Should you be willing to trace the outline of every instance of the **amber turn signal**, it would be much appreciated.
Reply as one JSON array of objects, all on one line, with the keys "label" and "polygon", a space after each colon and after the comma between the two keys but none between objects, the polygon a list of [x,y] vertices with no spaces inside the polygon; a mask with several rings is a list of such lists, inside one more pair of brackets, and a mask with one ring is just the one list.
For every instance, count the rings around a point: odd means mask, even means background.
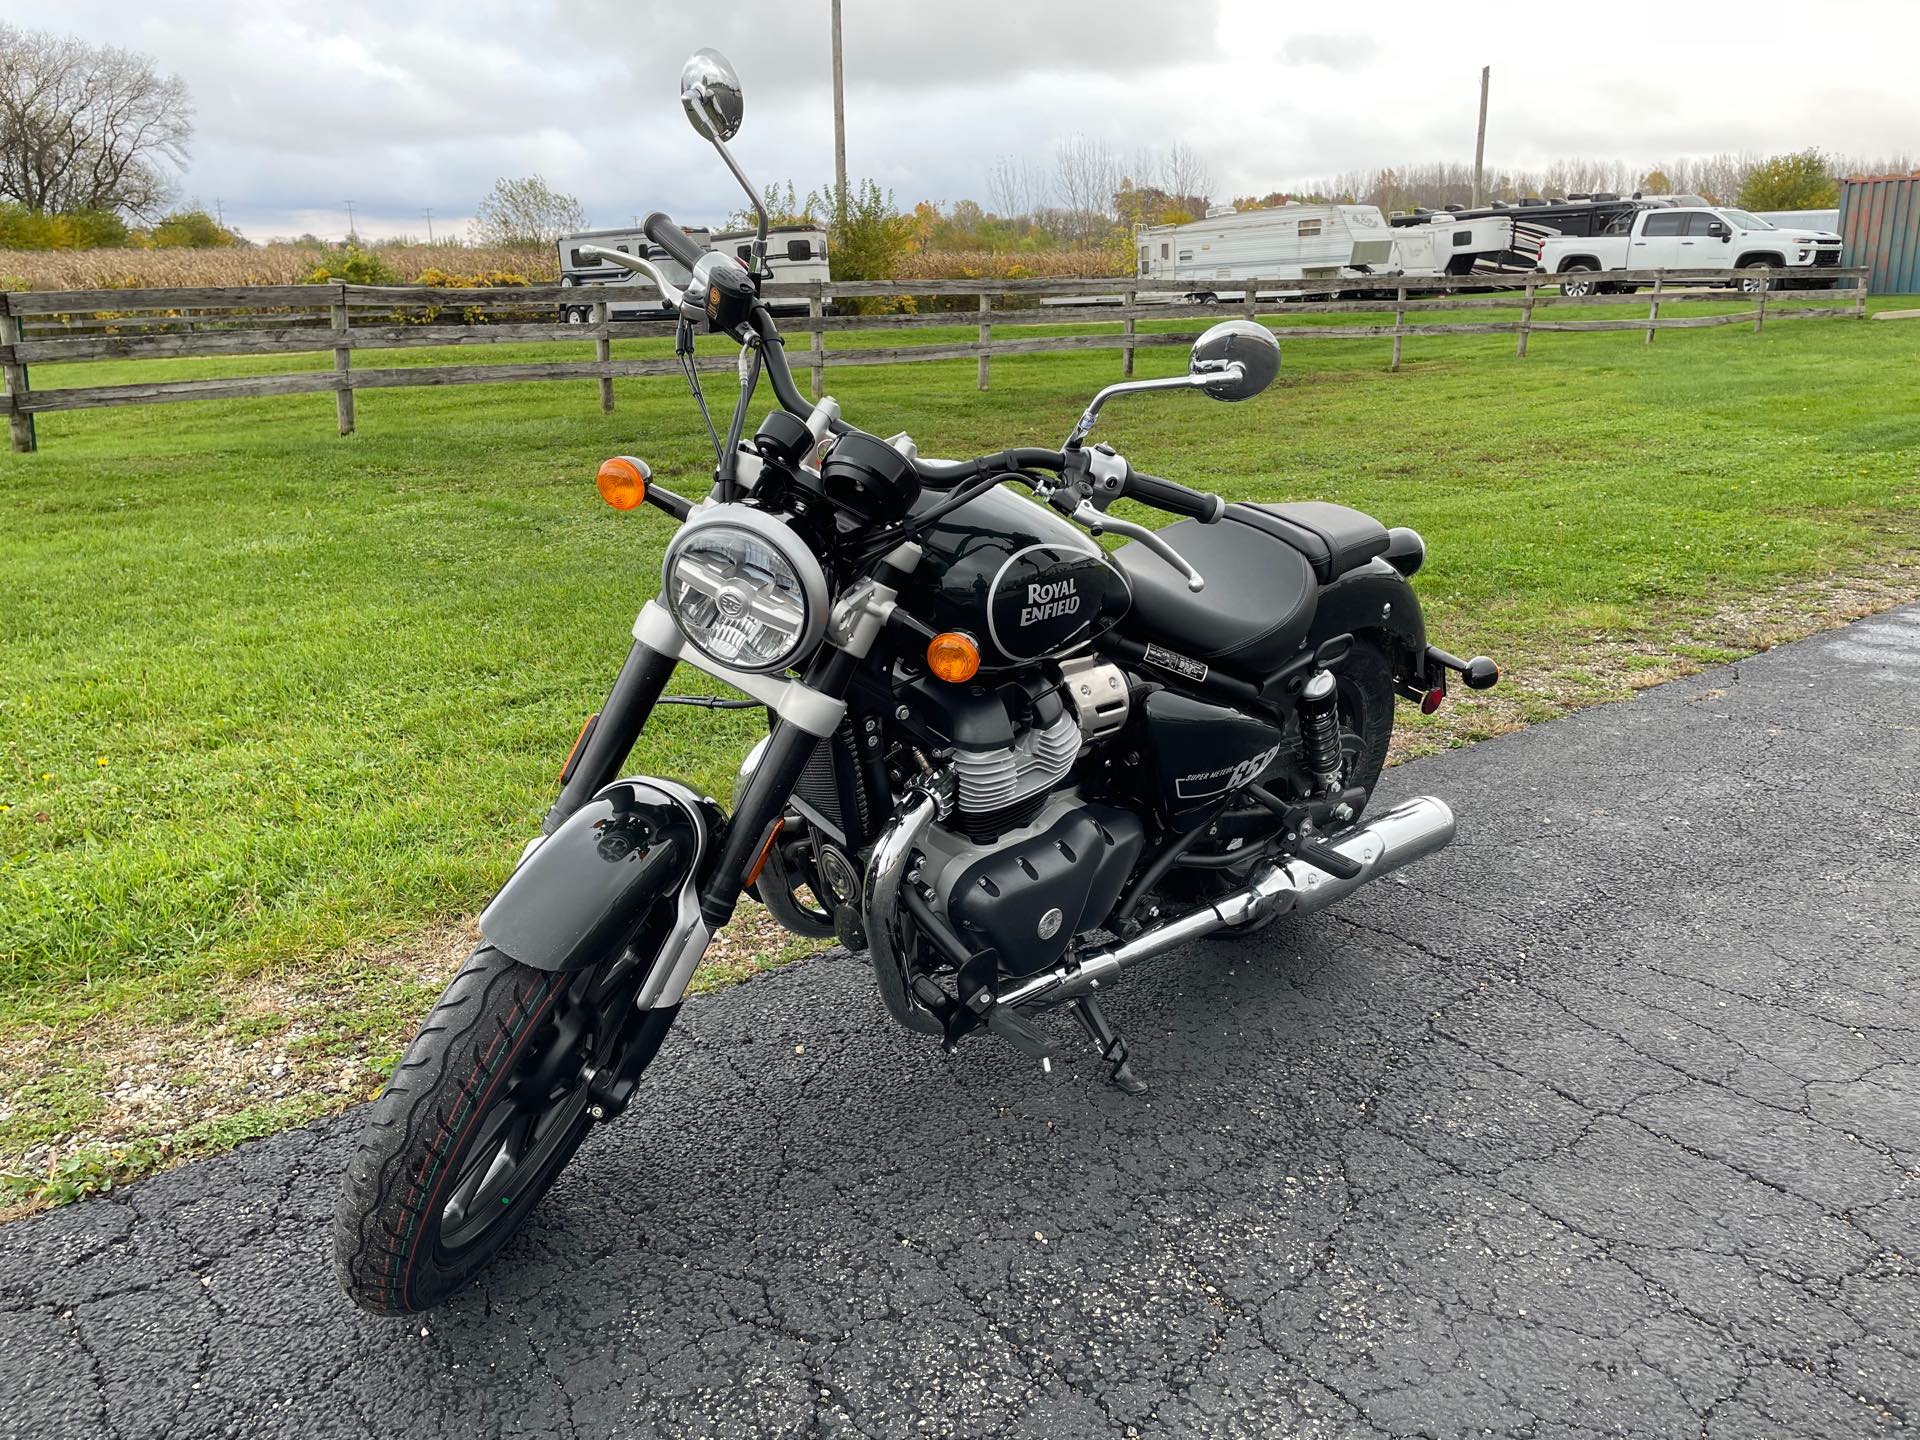
[{"label": "amber turn signal", "polygon": [[616,456],[601,463],[596,476],[596,487],[602,499],[611,507],[623,511],[635,509],[644,501],[650,472],[644,462],[629,456]]},{"label": "amber turn signal", "polygon": [[929,671],[938,678],[949,683],[963,683],[974,678],[980,667],[980,655],[976,640],[962,632],[944,632],[935,636],[927,647],[927,662]]}]

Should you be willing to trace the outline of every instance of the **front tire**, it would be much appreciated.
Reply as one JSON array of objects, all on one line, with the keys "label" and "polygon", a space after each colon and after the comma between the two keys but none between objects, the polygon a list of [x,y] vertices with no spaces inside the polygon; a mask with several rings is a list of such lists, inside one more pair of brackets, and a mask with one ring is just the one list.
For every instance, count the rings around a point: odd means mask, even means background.
[{"label": "front tire", "polygon": [[664,1023],[639,1038],[630,1033],[652,1012],[634,1013],[631,1003],[646,970],[629,956],[575,972],[540,972],[482,944],[449,985],[374,1106],[347,1174],[334,1225],[335,1268],[345,1294],[372,1313],[398,1315],[430,1309],[472,1278],[524,1222],[594,1123],[587,1076],[620,1064],[627,1044],[658,1046]]}]

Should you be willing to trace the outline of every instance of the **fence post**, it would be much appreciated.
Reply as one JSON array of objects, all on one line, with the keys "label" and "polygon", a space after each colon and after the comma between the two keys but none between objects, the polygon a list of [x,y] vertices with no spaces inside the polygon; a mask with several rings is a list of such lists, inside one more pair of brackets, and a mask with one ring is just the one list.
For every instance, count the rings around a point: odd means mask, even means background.
[{"label": "fence post", "polygon": [[1648,323],[1645,335],[1645,343],[1651,345],[1654,341],[1660,309],[1660,303],[1664,278],[1664,273],[1656,276],[1651,296]]},{"label": "fence post", "polygon": [[1854,283],[1856,288],[1856,301],[1854,313],[1854,318],[1865,320],[1866,316],[1866,304],[1868,296],[1868,277],[1864,274],[1855,277]]},{"label": "fence post", "polygon": [[614,409],[613,375],[610,368],[611,356],[610,334],[608,328],[610,316],[607,301],[595,301],[592,312],[595,341],[595,360],[608,368],[603,371],[599,379],[600,400],[603,413],[612,413]]},{"label": "fence post", "polygon": [[[10,409],[8,418],[12,451],[16,453],[31,453],[37,449],[37,440],[33,413]],[[18,403],[30,393],[28,371],[25,364],[10,356],[0,370],[6,393]],[[23,333],[20,321],[9,312],[4,294],[0,294],[0,345],[11,347],[21,343]]]},{"label": "fence post", "polygon": [[1124,321],[1123,333],[1124,341],[1122,349],[1123,363],[1123,377],[1132,377],[1134,373],[1135,355],[1136,320],[1130,312],[1135,308],[1137,300],[1137,291],[1129,290],[1123,293],[1123,304],[1129,312]]},{"label": "fence post", "polygon": [[[990,322],[983,317],[979,323],[978,334],[979,355],[978,360],[978,389],[984,391],[989,388],[990,356],[988,348],[991,328]],[[991,310],[991,296],[984,293],[978,297],[978,308],[983,316]]]},{"label": "fence post", "polygon": [[1251,320],[1257,317],[1257,297],[1255,283],[1250,280],[1244,293],[1243,301],[1246,317]]},{"label": "fence post", "polygon": [[1526,358],[1528,351],[1531,323],[1535,300],[1536,286],[1535,281],[1530,275],[1525,284],[1525,292],[1521,319],[1518,326],[1518,336],[1516,350],[1516,358]]},{"label": "fence post", "polygon": [[338,290],[338,298],[332,305],[332,328],[335,333],[334,368],[340,382],[335,392],[338,429],[340,436],[351,436],[355,430],[355,404],[351,381],[351,343],[349,333],[349,312],[346,300],[346,287],[343,283]]},{"label": "fence post", "polygon": [[1401,364],[1403,339],[1405,331],[1405,307],[1407,296],[1407,288],[1403,285],[1397,289],[1392,359],[1390,371],[1397,372]]},{"label": "fence post", "polygon": [[821,282],[814,281],[810,292],[808,302],[808,312],[811,328],[810,339],[811,391],[813,400],[817,401],[823,397],[825,383],[824,334],[820,322],[824,319],[823,287]]},{"label": "fence post", "polygon": [[1761,331],[1764,321],[1767,300],[1771,283],[1771,271],[1761,281],[1761,286],[1758,296],[1753,328],[1756,334]]}]

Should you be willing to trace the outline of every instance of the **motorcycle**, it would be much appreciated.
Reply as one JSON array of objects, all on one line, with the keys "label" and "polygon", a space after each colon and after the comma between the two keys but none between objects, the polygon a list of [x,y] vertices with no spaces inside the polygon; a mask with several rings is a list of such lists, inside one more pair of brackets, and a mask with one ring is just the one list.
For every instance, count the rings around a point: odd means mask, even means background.
[{"label": "motorcycle", "polygon": [[[1334,503],[1239,504],[1145,472],[1089,434],[1114,398],[1171,389],[1242,402],[1267,388],[1281,365],[1278,342],[1250,319],[1215,324],[1193,344],[1187,374],[1106,386],[1056,449],[1022,446],[959,461],[923,458],[908,435],[879,438],[799,393],[765,301],[767,213],[728,147],[744,113],[739,79],[722,55],[699,50],[682,73],[682,106],[752,199],[759,220],[748,263],[705,251],[664,213],[648,216],[644,233],[692,275],[678,287],[650,259],[602,249],[601,257],[649,279],[679,317],[676,351],[715,446],[712,490],[697,502],[669,491],[631,455],[601,465],[598,493],[618,510],[652,505],[679,524],[612,691],[579,731],[542,828],[480,920],[482,941],[420,1030],[369,1117],[336,1214],[335,1265],[347,1295],[376,1314],[431,1308],[475,1274],[523,1223],[590,1129],[622,1114],[674,1021],[696,965],[747,894],[792,931],[864,952],[891,1018],[951,1050],[982,1033],[1049,1067],[1061,1044],[1039,1017],[1067,1008],[1122,1091],[1147,1088],[1099,997],[1134,966],[1202,937],[1245,938],[1285,915],[1316,911],[1449,843],[1456,823],[1442,800],[1421,796],[1367,817],[1401,698],[1433,711],[1455,674],[1475,689],[1495,684],[1497,668],[1431,647],[1410,581],[1426,555],[1419,535]],[[766,710],[769,731],[744,760],[730,808],[676,780],[622,772],[655,706],[685,701]],[[739,343],[738,397],[724,440],[714,429],[691,354],[702,329]],[[682,663],[746,698],[664,696]],[[1108,513],[1122,497],[1183,517],[1157,532]],[[762,378],[778,401],[749,437],[744,428]]]}]

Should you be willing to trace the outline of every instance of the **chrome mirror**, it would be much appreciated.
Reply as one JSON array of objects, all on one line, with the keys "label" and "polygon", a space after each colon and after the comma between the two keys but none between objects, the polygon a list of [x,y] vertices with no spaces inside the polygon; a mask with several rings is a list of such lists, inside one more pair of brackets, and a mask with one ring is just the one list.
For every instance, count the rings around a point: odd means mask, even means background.
[{"label": "chrome mirror", "polygon": [[738,74],[727,58],[712,48],[702,48],[692,53],[683,68],[680,85],[682,104],[691,124],[702,137],[724,142],[733,138],[741,126],[743,115],[743,98]]},{"label": "chrome mirror", "polygon": [[1189,374],[1199,380],[1200,386],[1209,396],[1226,401],[1241,401],[1258,395],[1272,383],[1281,365],[1281,347],[1269,330],[1250,319],[1225,320],[1211,327],[1196,340],[1190,353]]}]

